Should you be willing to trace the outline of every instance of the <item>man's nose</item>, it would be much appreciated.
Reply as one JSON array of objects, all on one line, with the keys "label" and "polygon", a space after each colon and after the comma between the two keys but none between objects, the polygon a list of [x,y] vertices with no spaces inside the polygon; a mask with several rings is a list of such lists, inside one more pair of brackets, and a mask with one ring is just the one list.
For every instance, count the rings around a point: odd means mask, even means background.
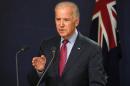
[{"label": "man's nose", "polygon": [[60,26],[63,27],[64,25],[64,21],[62,19],[60,22]]}]

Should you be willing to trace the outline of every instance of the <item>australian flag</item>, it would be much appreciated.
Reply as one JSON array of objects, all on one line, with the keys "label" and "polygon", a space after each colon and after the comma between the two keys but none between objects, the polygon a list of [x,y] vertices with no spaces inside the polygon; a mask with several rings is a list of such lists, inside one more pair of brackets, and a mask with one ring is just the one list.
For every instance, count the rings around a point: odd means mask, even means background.
[{"label": "australian flag", "polygon": [[104,64],[104,67],[108,77],[107,76],[108,83],[107,81],[107,86],[120,86],[119,71],[119,61],[121,56],[120,51],[120,47],[118,35],[117,19],[116,4],[116,0],[96,0],[95,3],[95,5],[92,17],[92,25],[90,31],[90,38],[91,38],[99,43],[100,47],[101,46],[104,59],[103,58],[104,62],[103,60]]}]

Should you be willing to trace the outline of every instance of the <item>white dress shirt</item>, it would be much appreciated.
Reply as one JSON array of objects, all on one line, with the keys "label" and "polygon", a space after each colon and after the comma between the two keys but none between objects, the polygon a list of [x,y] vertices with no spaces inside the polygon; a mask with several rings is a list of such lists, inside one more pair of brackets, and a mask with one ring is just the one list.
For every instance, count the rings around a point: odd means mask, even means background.
[{"label": "white dress shirt", "polygon": [[[68,42],[69,41],[66,46],[67,46],[67,60],[68,60],[70,53],[73,47],[75,42],[78,35],[78,33],[77,28],[74,33],[73,33],[71,37],[68,38]],[[61,47],[63,43],[62,42],[64,40],[61,36],[61,41],[60,47]],[[66,62],[67,62],[67,61],[66,60]]]}]

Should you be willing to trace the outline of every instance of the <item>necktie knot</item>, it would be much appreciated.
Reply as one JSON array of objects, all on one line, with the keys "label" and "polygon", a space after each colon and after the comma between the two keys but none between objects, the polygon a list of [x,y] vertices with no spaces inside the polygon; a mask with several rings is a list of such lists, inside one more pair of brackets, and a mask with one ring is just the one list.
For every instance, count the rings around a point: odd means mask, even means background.
[{"label": "necktie knot", "polygon": [[63,45],[65,45],[70,41],[66,40],[61,41],[63,42]]}]

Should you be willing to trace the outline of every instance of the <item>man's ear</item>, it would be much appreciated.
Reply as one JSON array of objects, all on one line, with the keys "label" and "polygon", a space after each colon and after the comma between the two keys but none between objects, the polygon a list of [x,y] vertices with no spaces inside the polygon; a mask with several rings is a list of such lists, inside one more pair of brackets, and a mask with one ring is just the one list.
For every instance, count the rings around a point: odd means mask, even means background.
[{"label": "man's ear", "polygon": [[78,18],[74,21],[76,21],[75,26],[77,27],[79,24],[80,19]]}]

